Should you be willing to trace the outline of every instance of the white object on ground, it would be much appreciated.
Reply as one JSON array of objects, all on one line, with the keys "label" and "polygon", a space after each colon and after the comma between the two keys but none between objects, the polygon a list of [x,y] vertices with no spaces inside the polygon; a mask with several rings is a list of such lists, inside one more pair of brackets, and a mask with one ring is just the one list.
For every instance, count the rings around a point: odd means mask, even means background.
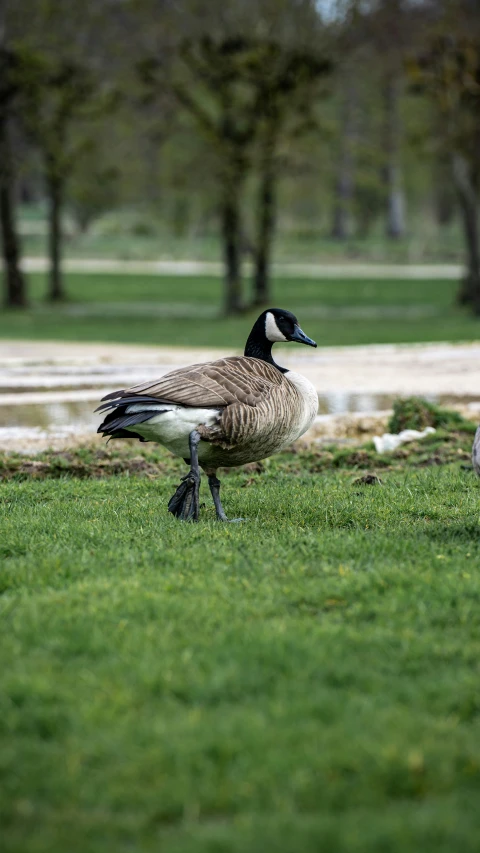
[{"label": "white object on ground", "polygon": [[411,429],[404,430],[398,434],[394,434],[386,433],[381,436],[374,436],[373,441],[377,452],[382,453],[386,451],[391,451],[397,448],[399,445],[424,438],[429,435],[437,431],[432,427],[426,427],[423,431],[419,431]]}]

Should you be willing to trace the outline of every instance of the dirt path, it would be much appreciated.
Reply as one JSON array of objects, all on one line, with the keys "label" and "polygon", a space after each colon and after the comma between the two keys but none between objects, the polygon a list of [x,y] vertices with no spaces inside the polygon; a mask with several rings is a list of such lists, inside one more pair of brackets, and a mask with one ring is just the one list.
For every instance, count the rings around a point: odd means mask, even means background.
[{"label": "dirt path", "polygon": [[[319,393],[423,394],[480,396],[480,342],[460,344],[374,345],[350,347],[320,347],[316,350],[296,347],[275,348],[276,357],[279,362],[306,375],[315,385]],[[52,377],[59,368],[68,367],[70,387],[88,384],[90,376],[93,380],[92,385],[109,385],[119,381],[120,375],[134,382],[137,376],[147,378],[153,373],[162,373],[177,366],[206,361],[228,354],[224,349],[158,347],[116,344],[11,341],[0,341],[0,384],[14,367],[26,377],[25,392],[30,380],[38,387],[38,373]]]},{"label": "dirt path", "polygon": [[[360,263],[282,263],[273,265],[273,271],[275,275],[287,277],[326,278],[388,279],[394,280],[409,279],[439,279],[458,280],[462,274],[462,266],[457,264],[382,264]],[[95,258],[65,259],[63,263],[64,269],[69,272],[144,275],[194,276],[200,275],[219,276],[223,275],[223,264],[216,262],[163,260],[151,261],[135,261]],[[49,265],[48,259],[39,257],[31,257],[23,259],[22,266],[26,272],[45,272]]]}]

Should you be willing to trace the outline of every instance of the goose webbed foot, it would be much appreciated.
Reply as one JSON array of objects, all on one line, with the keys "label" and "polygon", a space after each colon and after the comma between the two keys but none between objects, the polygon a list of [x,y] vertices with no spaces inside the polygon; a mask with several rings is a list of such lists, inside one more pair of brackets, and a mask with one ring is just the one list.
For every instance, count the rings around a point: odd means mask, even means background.
[{"label": "goose webbed foot", "polygon": [[198,463],[198,455],[197,448],[201,437],[195,429],[189,436],[190,454],[190,471],[183,477],[181,482],[168,504],[168,509],[177,519],[185,521],[198,521],[199,515],[199,491],[201,479],[200,471]]},{"label": "goose webbed foot", "polygon": [[196,472],[190,470],[188,474],[184,477],[168,504],[168,509],[174,516],[180,520],[189,521],[198,521],[199,513],[199,497],[200,475]]},{"label": "goose webbed foot", "polygon": [[216,511],[217,520],[224,522],[238,523],[245,520],[241,518],[229,519],[228,518],[223,508],[220,498],[220,482],[215,474],[209,474],[208,479],[209,485]]}]

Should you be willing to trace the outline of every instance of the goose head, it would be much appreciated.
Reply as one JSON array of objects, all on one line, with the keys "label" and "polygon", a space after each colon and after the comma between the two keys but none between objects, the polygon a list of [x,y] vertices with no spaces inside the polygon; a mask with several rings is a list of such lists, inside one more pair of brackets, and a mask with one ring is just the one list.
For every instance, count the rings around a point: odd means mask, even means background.
[{"label": "goose head", "polygon": [[280,342],[293,341],[305,344],[317,348],[317,344],[303,332],[299,325],[297,318],[291,312],[280,309],[268,309],[259,319],[264,318],[265,331],[265,335],[268,341],[272,342]]},{"label": "goose head", "polygon": [[274,364],[278,367],[273,360],[271,353],[272,345],[277,342],[298,342],[313,347],[317,347],[316,343],[303,332],[295,315],[285,309],[271,308],[263,312],[255,322],[246,344],[244,354],[246,356],[259,358]]}]

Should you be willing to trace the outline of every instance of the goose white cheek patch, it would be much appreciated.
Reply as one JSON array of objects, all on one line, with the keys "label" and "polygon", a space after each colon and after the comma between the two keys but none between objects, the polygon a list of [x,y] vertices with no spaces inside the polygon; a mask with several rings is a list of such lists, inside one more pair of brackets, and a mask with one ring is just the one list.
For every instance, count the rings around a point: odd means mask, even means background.
[{"label": "goose white cheek patch", "polygon": [[274,315],[270,312],[267,312],[265,322],[265,334],[267,339],[271,342],[284,342],[288,340],[283,334],[278,327],[276,323]]}]

